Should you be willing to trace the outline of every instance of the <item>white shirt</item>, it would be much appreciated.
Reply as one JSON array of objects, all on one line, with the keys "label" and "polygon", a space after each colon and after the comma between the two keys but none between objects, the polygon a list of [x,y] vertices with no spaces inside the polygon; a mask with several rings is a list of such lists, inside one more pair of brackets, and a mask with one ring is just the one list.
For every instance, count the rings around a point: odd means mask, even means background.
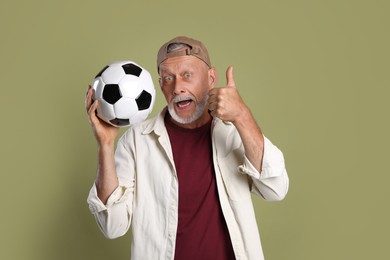
[{"label": "white shirt", "polygon": [[[111,194],[105,206],[97,196],[96,185],[92,187],[87,200],[91,211],[94,215],[101,230],[106,237],[112,239],[124,235],[132,226],[132,237],[131,254],[133,260],[174,260],[176,233],[178,221],[178,182],[169,139],[164,122],[165,109],[158,116],[136,125],[128,129],[118,142],[115,154],[117,176],[119,181],[119,187]],[[289,182],[282,152],[265,137],[263,160],[261,174],[254,168],[244,154],[244,149],[239,135],[233,124],[214,119],[212,129],[213,156],[217,187],[221,206],[228,228],[234,252],[237,260],[260,260],[264,259],[251,197],[251,192],[261,196],[266,200],[282,200],[287,193]]]}]

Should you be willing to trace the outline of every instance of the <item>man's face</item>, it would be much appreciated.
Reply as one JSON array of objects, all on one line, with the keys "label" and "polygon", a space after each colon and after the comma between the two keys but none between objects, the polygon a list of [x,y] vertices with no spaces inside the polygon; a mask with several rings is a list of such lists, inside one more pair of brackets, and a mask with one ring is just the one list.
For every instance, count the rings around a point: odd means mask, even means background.
[{"label": "man's face", "polygon": [[160,85],[168,105],[168,109],[171,116],[177,123],[195,127],[203,124],[205,120],[209,120],[208,107],[208,92],[216,83],[216,74],[214,69],[209,69],[207,65],[204,62],[197,58],[192,56],[179,56],[170,58],[161,63],[159,67],[160,75]]}]

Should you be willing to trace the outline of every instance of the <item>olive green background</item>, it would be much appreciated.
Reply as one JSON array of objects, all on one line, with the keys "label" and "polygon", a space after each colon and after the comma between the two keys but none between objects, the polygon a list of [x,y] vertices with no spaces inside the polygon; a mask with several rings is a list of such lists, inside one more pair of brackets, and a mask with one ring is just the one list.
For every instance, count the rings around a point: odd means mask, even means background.
[{"label": "olive green background", "polygon": [[155,61],[157,51],[161,44],[177,35],[187,35],[202,40],[208,47],[212,61],[219,73],[219,86],[226,84],[225,69],[233,64],[236,83],[243,98],[252,111],[263,131],[284,153],[290,180],[290,192],[284,201],[272,203],[254,197],[254,202],[266,260],[389,259],[389,167],[389,67],[390,25],[388,1],[304,0],[200,1],[105,1],[95,0],[75,1],[13,1],[1,0],[0,5],[0,100],[1,139],[0,224],[0,259],[24,260],[81,259],[130,259],[131,234],[115,240],[108,240],[103,237],[87,207],[86,198],[95,176],[97,147],[84,110],[85,93],[95,74],[109,62],[126,59],[134,60],[152,72],[158,95],[153,115],[165,104],[158,86]]}]

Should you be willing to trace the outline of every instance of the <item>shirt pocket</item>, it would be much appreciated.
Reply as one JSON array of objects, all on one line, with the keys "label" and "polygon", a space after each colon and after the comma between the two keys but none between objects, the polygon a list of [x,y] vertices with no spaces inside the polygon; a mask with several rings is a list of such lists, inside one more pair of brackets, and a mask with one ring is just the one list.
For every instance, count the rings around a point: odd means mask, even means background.
[{"label": "shirt pocket", "polygon": [[237,149],[230,152],[227,156],[222,158],[218,158],[218,166],[220,170],[221,174],[228,196],[230,200],[235,201],[247,200],[251,196],[248,175],[244,174],[241,174],[239,170],[239,166],[243,164],[244,160],[244,156],[240,150],[241,149]]}]

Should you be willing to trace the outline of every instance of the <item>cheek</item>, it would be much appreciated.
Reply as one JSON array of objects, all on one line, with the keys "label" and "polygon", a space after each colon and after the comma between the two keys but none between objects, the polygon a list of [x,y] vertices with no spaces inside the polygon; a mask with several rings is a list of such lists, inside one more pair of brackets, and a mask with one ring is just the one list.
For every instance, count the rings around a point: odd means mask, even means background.
[{"label": "cheek", "polygon": [[162,94],[163,94],[165,99],[168,104],[172,98],[171,92],[167,91],[167,89],[165,88],[161,88]]},{"label": "cheek", "polygon": [[208,93],[210,89],[210,85],[207,83],[209,83],[207,79],[202,79],[204,80],[201,80],[196,84],[197,86],[198,87],[194,90],[199,99],[203,99],[204,97],[204,96],[208,95]]}]

